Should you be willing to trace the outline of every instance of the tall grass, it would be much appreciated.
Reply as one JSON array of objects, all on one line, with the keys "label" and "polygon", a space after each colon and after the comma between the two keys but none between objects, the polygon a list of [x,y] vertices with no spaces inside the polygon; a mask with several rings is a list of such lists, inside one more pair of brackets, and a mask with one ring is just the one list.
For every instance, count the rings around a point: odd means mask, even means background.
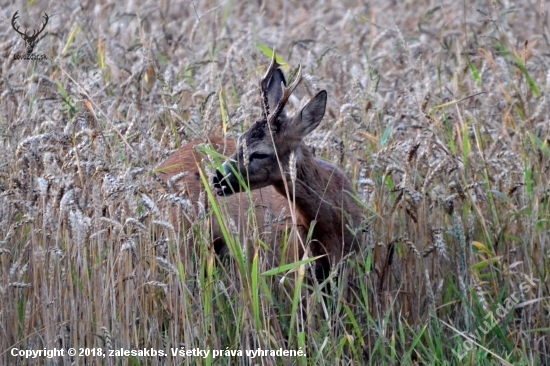
[{"label": "tall grass", "polygon": [[[550,365],[549,268],[549,116],[547,96],[550,87],[548,26],[550,6],[545,2],[514,4],[506,2],[406,2],[266,2],[262,3],[145,1],[139,4],[76,2],[17,3],[3,8],[1,18],[0,129],[0,363],[7,365],[99,364],[104,365],[226,364],[299,365],[487,364]],[[189,140],[215,134],[236,137],[260,116],[258,81],[270,59],[264,53],[274,45],[291,70],[301,61],[306,77],[288,104],[295,109],[322,88],[330,93],[324,122],[308,141],[318,155],[340,166],[356,186],[367,226],[362,250],[338,266],[325,284],[308,282],[308,260],[274,269],[253,218],[244,233],[236,234],[223,206],[218,206],[208,190],[197,205],[177,190],[161,190],[151,176],[155,166]],[[69,357],[27,359],[11,356],[12,349],[35,350],[73,347],[109,350],[165,350],[166,356]],[[45,10],[51,19],[35,52],[48,55],[47,61],[17,61],[12,54],[25,51],[24,43],[11,28],[10,18],[19,9],[22,28],[33,28]],[[223,218],[231,247],[230,260],[217,258],[209,241],[210,219],[215,214]],[[286,357],[269,354],[254,358],[232,354],[233,350],[302,350],[306,356]],[[171,349],[224,351],[220,357],[172,356]],[[174,207],[191,219],[191,227],[175,227],[170,219]],[[207,183],[215,166],[205,152],[203,179]]]}]

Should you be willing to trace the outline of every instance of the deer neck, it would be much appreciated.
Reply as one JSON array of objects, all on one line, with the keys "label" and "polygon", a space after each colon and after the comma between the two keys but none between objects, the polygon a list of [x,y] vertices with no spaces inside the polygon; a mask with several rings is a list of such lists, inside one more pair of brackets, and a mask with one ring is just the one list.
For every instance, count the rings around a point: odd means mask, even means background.
[{"label": "deer neck", "polygon": [[[341,251],[343,245],[349,248],[353,241],[353,236],[346,227],[348,223],[352,227],[359,225],[358,210],[354,201],[347,192],[352,193],[352,187],[341,171],[329,163],[316,158],[305,145],[301,144],[296,150],[296,180],[293,184],[288,169],[284,169],[291,200],[295,197],[296,209],[301,219],[308,229],[314,219],[316,223],[313,230],[313,238],[320,242],[322,246],[334,248],[335,243]],[[283,181],[274,186],[278,192],[287,197]],[[348,222],[350,218],[352,222]]]}]

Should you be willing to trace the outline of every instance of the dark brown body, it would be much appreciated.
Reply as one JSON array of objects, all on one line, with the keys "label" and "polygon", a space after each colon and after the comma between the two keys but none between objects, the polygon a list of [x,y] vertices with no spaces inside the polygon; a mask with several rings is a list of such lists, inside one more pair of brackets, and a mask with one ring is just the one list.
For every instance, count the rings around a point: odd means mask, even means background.
[{"label": "dark brown body", "polygon": [[322,120],[326,109],[327,95],[326,91],[321,91],[316,95],[296,114],[289,116],[285,110],[286,103],[301,79],[301,67],[289,88],[274,56],[266,74],[260,83],[263,115],[239,139],[237,150],[216,172],[214,179],[214,186],[218,195],[228,197],[243,189],[238,182],[244,180],[251,191],[273,187],[282,197],[294,197],[298,220],[312,235],[308,244],[313,255],[326,255],[318,262],[317,271],[318,278],[325,278],[330,268],[340,261],[344,256],[358,248],[362,217],[360,204],[354,199],[352,185],[338,168],[313,156],[310,150],[303,142],[303,138],[316,129]]},{"label": "dark brown body", "polygon": [[[237,225],[239,232],[243,232],[247,212],[251,204],[255,207],[257,224],[260,229],[269,228],[268,232],[280,232],[291,226],[290,213],[293,205],[297,225],[294,236],[289,241],[293,246],[289,252],[294,253],[294,260],[300,259],[307,245],[314,256],[324,256],[318,263],[316,270],[318,278],[325,278],[330,269],[346,255],[358,248],[362,208],[353,196],[353,187],[341,171],[331,164],[316,158],[302,140],[320,124],[325,113],[327,97],[326,91],[319,92],[295,116],[287,116],[284,108],[289,97],[301,78],[301,67],[295,80],[287,89],[285,79],[273,55],[272,63],[260,84],[262,96],[262,118],[254,123],[239,139],[236,147],[233,141],[224,141],[218,138],[211,138],[214,148],[222,154],[232,155],[216,172],[213,181],[219,204],[226,204],[228,215]],[[202,188],[198,168],[200,159],[191,142],[159,166],[167,178],[184,170],[190,172],[185,181],[189,197],[195,202]],[[273,225],[265,220],[266,212],[271,212],[271,216],[281,216],[281,212],[287,212],[285,219]],[[275,257],[273,263],[277,263],[281,235],[269,241]],[[213,238],[219,242],[221,235],[218,224],[213,222]],[[252,204],[241,185],[244,180],[251,192]],[[307,241],[309,231],[312,239]]]}]

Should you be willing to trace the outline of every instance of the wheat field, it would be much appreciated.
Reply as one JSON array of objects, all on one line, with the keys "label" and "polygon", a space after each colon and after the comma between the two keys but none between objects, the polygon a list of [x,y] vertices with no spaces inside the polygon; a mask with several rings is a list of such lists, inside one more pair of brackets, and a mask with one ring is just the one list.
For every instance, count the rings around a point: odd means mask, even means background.
[{"label": "wheat field", "polygon": [[[312,1],[133,1],[39,1],[3,1],[0,18],[0,365],[550,365],[550,124],[547,94],[550,90],[550,4],[545,1]],[[274,269],[264,260],[267,250],[253,225],[234,241],[256,243],[253,258],[237,246],[226,259],[215,255],[208,236],[212,206],[190,202],[183,192],[160,189],[154,178],[156,166],[190,140],[206,139],[209,135],[238,137],[261,115],[258,83],[275,47],[287,75],[301,63],[305,78],[288,103],[295,111],[320,90],[329,92],[324,122],[306,139],[317,155],[337,165],[351,181],[364,208],[362,249],[340,264],[323,284],[307,282],[308,264]],[[18,10],[20,30],[39,28],[46,12],[50,18],[33,52],[47,59],[17,60],[27,45],[12,27],[12,16]],[[193,219],[191,227],[182,229],[170,219],[174,210]],[[217,163],[204,151],[205,176],[210,177]],[[63,350],[62,355],[47,357],[52,350]],[[29,351],[45,351],[34,359]]]}]

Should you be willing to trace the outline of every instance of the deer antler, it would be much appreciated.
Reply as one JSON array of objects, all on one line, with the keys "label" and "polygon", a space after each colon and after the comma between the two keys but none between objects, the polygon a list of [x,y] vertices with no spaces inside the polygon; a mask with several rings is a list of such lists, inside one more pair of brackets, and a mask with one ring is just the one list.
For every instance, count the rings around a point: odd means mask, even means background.
[{"label": "deer antler", "polygon": [[20,26],[16,25],[16,20],[19,16],[18,15],[18,11],[16,11],[13,16],[12,19],[12,26],[15,31],[19,34],[24,37],[26,34],[19,31],[19,27]]},{"label": "deer antler", "polygon": [[[48,22],[49,18],[50,17],[46,14],[48,13],[44,13],[44,16],[42,16],[46,19],[45,20],[43,24],[41,29],[37,32],[36,36],[38,36],[45,28]],[[34,32],[33,35],[34,37]]]},{"label": "deer antler", "polygon": [[274,48],[271,62],[269,67],[266,73],[260,82],[261,93],[262,105],[265,118],[267,120],[269,113],[267,90],[270,80],[274,73],[281,65],[277,63],[276,58],[276,53]]},{"label": "deer antler", "polygon": [[38,29],[33,31],[32,35],[27,35],[27,29],[23,34],[20,30],[19,32],[19,27],[16,23],[16,19],[20,16],[18,16],[18,11],[16,11],[13,16],[12,19],[12,26],[15,31],[22,36],[25,41],[29,40],[33,40],[43,31],[47,24],[48,23],[49,17],[46,12],[45,14],[44,12],[45,23],[44,21],[42,27],[39,31]]},{"label": "deer antler", "polygon": [[277,121],[279,115],[283,109],[294,90],[301,81],[302,79],[302,69],[300,64],[295,78],[292,83],[292,84],[287,87],[282,83],[281,84],[282,92],[282,96],[279,101],[274,111],[269,117],[268,122],[268,126],[273,126],[273,122]]}]

